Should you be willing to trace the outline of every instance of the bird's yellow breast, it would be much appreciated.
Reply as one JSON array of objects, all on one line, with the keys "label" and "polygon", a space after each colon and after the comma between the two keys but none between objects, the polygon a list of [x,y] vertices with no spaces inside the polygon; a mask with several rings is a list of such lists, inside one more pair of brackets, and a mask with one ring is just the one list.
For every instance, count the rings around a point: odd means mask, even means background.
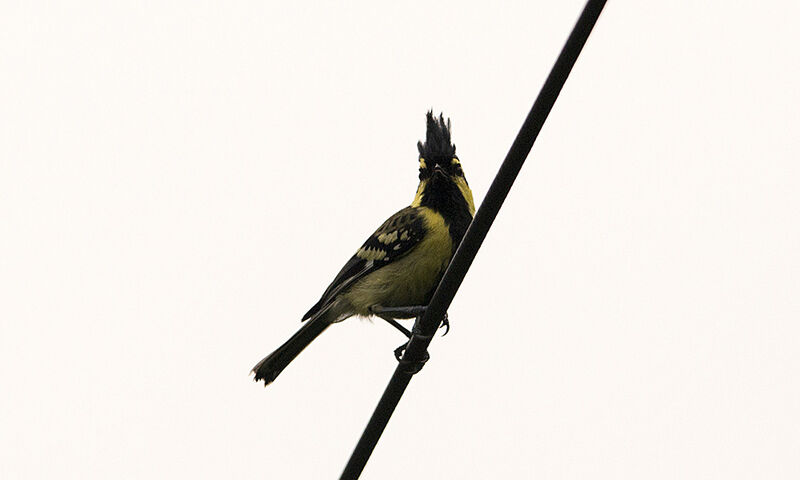
[{"label": "bird's yellow breast", "polygon": [[351,287],[344,297],[356,314],[366,316],[370,315],[369,308],[375,305],[387,307],[421,305],[427,302],[429,293],[435,288],[448,264],[453,252],[453,246],[448,227],[441,215],[428,207],[419,207],[417,211],[424,221],[427,232],[422,240],[406,255],[366,276]]}]

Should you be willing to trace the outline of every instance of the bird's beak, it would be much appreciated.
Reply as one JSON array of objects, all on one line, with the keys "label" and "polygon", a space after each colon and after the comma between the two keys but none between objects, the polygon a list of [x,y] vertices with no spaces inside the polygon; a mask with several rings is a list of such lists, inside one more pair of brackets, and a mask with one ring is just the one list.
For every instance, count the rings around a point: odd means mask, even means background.
[{"label": "bird's beak", "polygon": [[443,167],[442,166],[437,164],[434,168],[434,174],[438,174],[445,177],[447,176],[445,171]]}]

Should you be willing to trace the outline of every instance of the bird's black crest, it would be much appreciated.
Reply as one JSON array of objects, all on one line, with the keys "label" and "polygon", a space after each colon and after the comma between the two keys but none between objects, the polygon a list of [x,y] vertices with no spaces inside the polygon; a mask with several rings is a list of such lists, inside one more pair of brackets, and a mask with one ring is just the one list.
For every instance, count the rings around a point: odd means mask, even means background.
[{"label": "bird's black crest", "polygon": [[431,111],[427,111],[427,124],[426,139],[425,143],[418,142],[417,146],[421,157],[430,160],[445,159],[448,163],[455,155],[456,147],[451,142],[450,121],[449,117],[445,123],[442,113],[437,119]]}]

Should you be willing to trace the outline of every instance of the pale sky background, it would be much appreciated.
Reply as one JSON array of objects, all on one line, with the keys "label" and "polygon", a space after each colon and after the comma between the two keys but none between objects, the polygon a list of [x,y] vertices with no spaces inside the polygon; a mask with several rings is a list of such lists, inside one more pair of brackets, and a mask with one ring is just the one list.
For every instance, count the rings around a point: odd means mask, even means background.
[{"label": "pale sky background", "polygon": [[[479,203],[582,7],[582,0],[501,3],[419,2],[320,4],[301,2],[4,2],[0,9],[0,476],[4,479],[164,478],[337,479],[396,365],[392,352],[404,339],[387,325],[353,319],[328,330],[265,390],[247,375],[253,364],[288,338],[346,259],[387,216],[411,202],[417,183],[416,141],[424,137],[427,108],[452,118],[454,141]],[[365,470],[363,478],[709,479],[800,479],[800,134],[798,2],[612,1],[608,4],[450,311],[452,332],[433,341],[429,365],[415,377]]]}]

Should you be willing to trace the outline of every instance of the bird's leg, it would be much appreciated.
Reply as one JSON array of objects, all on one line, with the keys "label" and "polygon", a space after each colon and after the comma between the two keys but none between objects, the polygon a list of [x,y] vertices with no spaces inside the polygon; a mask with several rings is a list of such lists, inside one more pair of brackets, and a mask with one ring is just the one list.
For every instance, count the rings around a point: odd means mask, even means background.
[{"label": "bird's leg", "polygon": [[416,305],[414,306],[386,307],[379,305],[373,305],[370,309],[374,315],[383,315],[397,318],[408,319],[421,316],[427,308],[427,306]]},{"label": "bird's leg", "polygon": [[393,318],[381,316],[379,314],[379,318],[381,318],[391,325],[393,326],[406,336],[406,337],[410,339],[412,335],[410,331],[400,324],[395,320]]},{"label": "bird's leg", "polygon": [[[382,318],[398,329],[410,338],[410,332],[395,321],[394,318],[408,318],[421,317],[427,309],[427,306],[422,306],[418,305],[414,306],[388,307],[384,307],[379,305],[375,305],[370,308],[372,313]],[[450,325],[447,313],[446,312],[439,328],[445,327],[446,330],[443,336],[447,334],[450,329]]]},{"label": "bird's leg", "polygon": [[370,307],[370,312],[375,315],[384,320],[402,333],[408,338],[412,336],[411,332],[395,320],[395,315],[392,314],[392,312],[386,312],[382,306],[376,305]]}]

